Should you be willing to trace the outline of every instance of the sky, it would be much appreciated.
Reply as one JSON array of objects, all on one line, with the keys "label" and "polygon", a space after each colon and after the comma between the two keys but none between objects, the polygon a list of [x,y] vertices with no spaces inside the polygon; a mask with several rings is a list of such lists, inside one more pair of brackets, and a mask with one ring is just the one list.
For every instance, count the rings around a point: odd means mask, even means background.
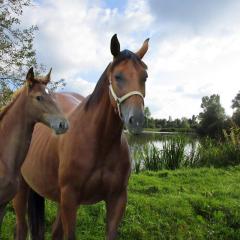
[{"label": "sky", "polygon": [[55,81],[63,77],[67,84],[64,91],[74,91],[86,96],[92,92],[97,81],[112,58],[110,51],[110,41],[113,34],[117,33],[121,46],[121,50],[128,49],[134,52],[138,50],[146,38],[150,38],[149,49],[143,60],[148,66],[148,79],[146,83],[146,92],[145,105],[149,107],[152,116],[156,118],[181,118],[199,114],[202,97],[214,94],[220,94],[221,102],[228,115],[232,115],[231,102],[240,89],[240,13],[240,1],[236,0],[127,0],[120,1],[108,0],[57,0],[35,0],[32,7],[25,9],[22,21],[24,26],[36,25],[40,28],[35,37],[34,44],[37,54],[38,62],[42,63],[48,68],[53,67],[52,77]]}]

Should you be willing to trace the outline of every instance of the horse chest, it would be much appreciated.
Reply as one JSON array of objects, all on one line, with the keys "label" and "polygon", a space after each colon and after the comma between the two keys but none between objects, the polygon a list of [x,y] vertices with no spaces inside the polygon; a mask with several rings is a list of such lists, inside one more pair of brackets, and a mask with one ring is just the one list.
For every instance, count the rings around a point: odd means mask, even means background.
[{"label": "horse chest", "polygon": [[127,176],[123,175],[119,171],[115,170],[111,170],[103,167],[103,168],[96,169],[90,176],[86,181],[79,196],[81,200],[81,202],[86,203],[91,203],[103,200],[105,200],[108,195],[111,194],[117,193],[122,191],[125,185],[126,180]]}]

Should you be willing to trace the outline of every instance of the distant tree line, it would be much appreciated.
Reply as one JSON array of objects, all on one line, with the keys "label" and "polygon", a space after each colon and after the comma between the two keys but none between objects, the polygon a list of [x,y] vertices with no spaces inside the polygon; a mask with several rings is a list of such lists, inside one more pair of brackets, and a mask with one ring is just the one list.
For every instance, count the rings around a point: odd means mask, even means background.
[{"label": "distant tree line", "polygon": [[168,119],[158,119],[151,117],[150,111],[148,107],[145,107],[145,128],[150,129],[154,129],[158,131],[167,131],[190,132],[196,132],[201,135],[216,138],[221,138],[223,133],[223,129],[227,130],[234,126],[240,127],[240,90],[239,92],[232,101],[233,115],[231,116],[227,116],[223,107],[220,102],[220,96],[216,94],[209,96],[203,96],[201,106],[202,110],[197,116],[193,115],[191,118],[187,118],[183,117],[180,119],[178,118],[173,120],[170,116]]}]

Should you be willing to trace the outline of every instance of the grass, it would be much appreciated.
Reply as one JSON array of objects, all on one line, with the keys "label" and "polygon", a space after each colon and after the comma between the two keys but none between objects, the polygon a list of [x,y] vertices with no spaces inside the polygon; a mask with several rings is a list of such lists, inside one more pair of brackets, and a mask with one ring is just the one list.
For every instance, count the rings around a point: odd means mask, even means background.
[{"label": "grass", "polygon": [[210,167],[208,166],[221,167],[239,165],[240,163],[240,147],[236,145],[229,141],[220,142],[216,142],[218,141],[207,138],[203,140],[202,140],[198,147],[194,149],[195,153],[194,152],[194,156],[190,162],[189,166],[194,167],[204,167],[202,166]]},{"label": "grass", "polygon": [[169,140],[164,142],[161,157],[166,169],[169,169],[174,170],[181,167],[183,163],[185,160],[185,152],[186,140],[185,138],[181,136],[177,136],[177,137],[169,139]]},{"label": "grass", "polygon": [[183,135],[178,135],[161,141],[161,146],[158,146],[151,142],[141,145],[132,146],[133,166],[135,173],[138,173],[143,170],[157,171],[162,169],[173,170],[184,167],[188,167],[192,168],[197,167],[223,167],[239,165],[240,163],[240,130],[238,130],[236,134],[232,129],[229,135],[225,132],[225,137],[224,141],[218,141],[214,139],[206,138],[200,139],[197,141],[194,139],[190,140]]},{"label": "grass", "polygon": [[[239,186],[240,180],[240,166],[224,168],[207,168],[185,169],[181,169],[173,171],[164,170],[156,172],[147,171],[137,174],[133,174],[130,179],[129,188],[129,198],[126,213],[119,230],[119,240],[159,240],[163,239],[170,240],[172,239],[195,240],[207,239],[212,240],[240,240],[240,190]],[[104,239],[105,217],[105,208],[103,202],[92,206],[81,206],[78,211],[77,232],[77,239],[95,240]],[[9,206],[7,214],[3,224],[3,240],[13,239],[14,217],[11,206]],[[55,204],[47,202],[47,227],[46,240],[50,239],[50,226],[54,219],[56,208]]]}]

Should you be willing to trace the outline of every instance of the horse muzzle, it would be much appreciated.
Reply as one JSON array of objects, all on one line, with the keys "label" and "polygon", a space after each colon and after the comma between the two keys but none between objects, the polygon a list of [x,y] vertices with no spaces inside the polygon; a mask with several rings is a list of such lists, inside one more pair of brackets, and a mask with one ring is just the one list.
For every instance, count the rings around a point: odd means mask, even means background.
[{"label": "horse muzzle", "polygon": [[57,135],[65,133],[68,130],[69,126],[69,122],[64,118],[58,116],[46,115],[45,118],[45,122],[48,126],[54,130]]},{"label": "horse muzzle", "polygon": [[144,114],[143,110],[136,107],[125,107],[123,104],[121,109],[122,111],[122,117],[125,125],[131,134],[139,134],[142,132],[144,124]]}]

